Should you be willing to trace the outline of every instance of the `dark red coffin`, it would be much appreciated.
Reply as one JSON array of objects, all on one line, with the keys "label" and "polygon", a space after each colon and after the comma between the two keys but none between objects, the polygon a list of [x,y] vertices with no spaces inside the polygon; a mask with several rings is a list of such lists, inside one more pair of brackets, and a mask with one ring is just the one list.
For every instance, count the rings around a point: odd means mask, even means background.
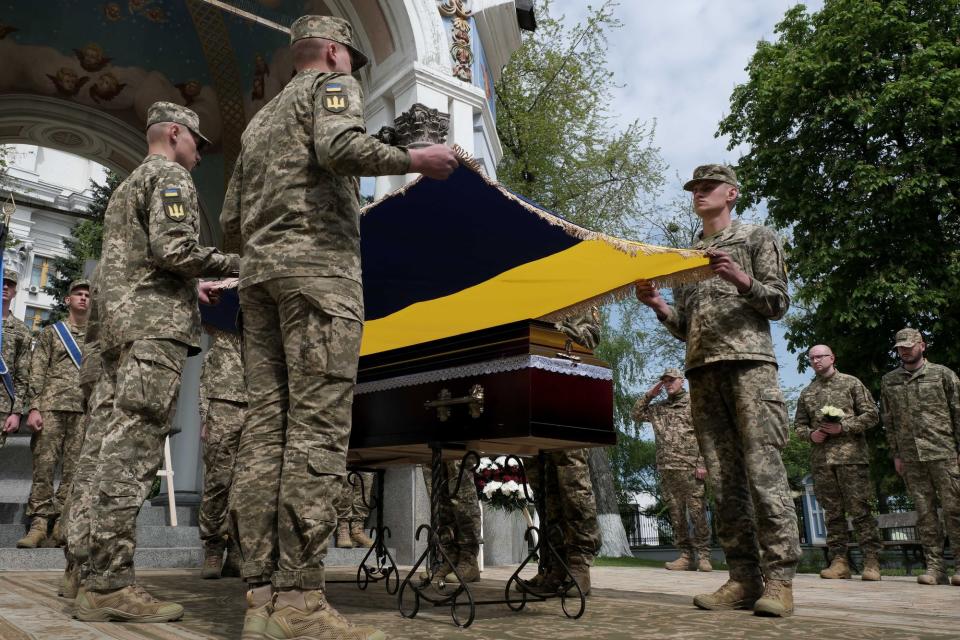
[{"label": "dark red coffin", "polygon": [[[442,443],[451,449],[474,449],[487,454],[533,454],[540,450],[615,445],[612,377],[610,367],[581,346],[572,344],[548,322],[528,320],[361,358],[353,410],[353,427],[350,443],[350,463],[407,463],[429,461],[430,443]],[[438,401],[461,403],[438,408],[425,403]]]}]

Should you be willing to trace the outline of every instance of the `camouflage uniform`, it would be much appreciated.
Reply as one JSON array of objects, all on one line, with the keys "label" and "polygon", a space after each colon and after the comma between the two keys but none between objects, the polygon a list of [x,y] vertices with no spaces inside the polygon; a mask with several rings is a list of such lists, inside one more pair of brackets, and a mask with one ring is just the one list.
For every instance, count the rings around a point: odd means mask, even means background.
[{"label": "camouflage uniform", "polygon": [[[160,155],[149,155],[114,192],[106,209],[98,296],[99,326],[102,372],[92,399],[93,411],[80,462],[89,469],[76,475],[91,484],[78,489],[90,492],[89,539],[78,540],[73,552],[88,559],[89,571],[83,582],[88,591],[113,591],[134,583],[133,558],[137,515],[162,464],[162,452],[185,358],[200,352],[197,277],[223,276],[238,272],[238,258],[198,244],[200,210],[194,185],[188,170]],[[155,103],[148,114],[148,122],[179,122],[176,114],[187,110],[169,103]]]},{"label": "camouflage uniform", "polygon": [[[244,321],[245,367],[250,412],[241,437],[230,507],[244,558],[243,577],[254,585],[271,581],[276,588],[311,590],[323,587],[323,559],[336,519],[335,505],[343,480],[363,319],[360,264],[358,182],[354,175],[406,174],[411,160],[405,149],[385,145],[364,133],[362,90],[353,76],[308,69],[297,73],[282,91],[254,116],[242,136],[243,147],[228,188],[221,220],[226,248],[242,251],[240,297]],[[324,24],[323,19],[311,18],[303,24]]]},{"label": "camouflage uniform", "polygon": [[[24,407],[24,401],[28,394],[31,353],[32,335],[30,329],[10,312],[3,320],[2,353],[4,361],[9,369],[13,380],[14,392],[15,397],[11,400],[4,388],[0,388],[0,404],[3,408],[0,415],[4,421],[9,414],[22,414]],[[0,430],[0,448],[5,442],[7,434]]]},{"label": "camouflage uniform", "polygon": [[[457,564],[461,554],[477,559],[481,537],[481,515],[475,481],[472,473],[465,473],[458,491],[453,496],[448,495],[455,489],[460,469],[460,462],[450,460],[442,462],[441,477],[448,482],[444,491],[440,493],[439,508],[437,516],[437,528],[440,533],[443,549],[453,564]],[[432,474],[429,465],[422,468],[428,494],[432,493]]]},{"label": "camouflage uniform", "polygon": [[337,518],[341,521],[364,523],[369,515],[371,501],[376,474],[371,472],[365,472],[359,474],[362,479],[362,487],[359,480],[355,479],[356,484],[351,484],[345,475],[339,496],[336,505]]},{"label": "camouflage uniform", "polygon": [[[695,550],[701,559],[711,557],[710,529],[706,514],[705,481],[695,477],[696,469],[706,467],[696,439],[690,414],[690,396],[682,389],[663,401],[655,402],[645,393],[637,402],[633,411],[633,418],[638,422],[649,422],[653,427],[657,450],[656,463],[667,502],[674,532],[676,548],[691,556]],[[688,526],[688,518],[693,527],[693,537]]]},{"label": "camouflage uniform", "polygon": [[784,257],[779,238],[767,228],[734,221],[723,230],[695,242],[694,249],[714,248],[727,252],[753,282],[747,292],[740,294],[734,285],[718,277],[675,287],[673,306],[661,321],[674,336],[687,343],[685,367],[690,385],[691,414],[716,498],[716,528],[733,581],[755,584],[760,572],[769,580],[792,581],[800,554],[797,517],[780,451],[788,441],[789,427],[786,407],[779,383],[769,322],[783,317],[789,305]]},{"label": "camouflage uniform", "polygon": [[[928,572],[944,573],[943,536],[936,508],[938,497],[950,542],[960,541],[960,469],[957,464],[960,453],[960,381],[953,371],[941,365],[925,362],[918,370],[910,371],[900,367],[884,375],[881,382],[881,414],[892,456],[902,461],[902,474],[917,512],[917,532],[924,549]],[[955,550],[960,544],[953,543]]]},{"label": "camouflage uniform", "polygon": [[230,333],[207,325],[204,329],[211,335],[212,341],[205,357],[200,383],[200,416],[206,430],[206,435],[202,448],[204,467],[204,482],[198,517],[200,537],[207,552],[222,556],[225,546],[225,523],[228,506],[228,497],[232,481],[234,464],[246,410],[246,392],[239,334]]},{"label": "camouflage uniform", "polygon": [[[29,409],[40,411],[43,421],[43,429],[30,437],[33,456],[33,479],[27,510],[27,516],[50,519],[59,516],[70,487],[83,440],[81,420],[83,413],[83,400],[79,385],[79,371],[52,325],[43,329],[36,342],[31,361],[30,385],[32,398]],[[64,321],[78,346],[83,346],[85,327],[72,325]],[[54,496],[54,477],[56,465],[62,461],[61,483]]]},{"label": "camouflage uniform", "polygon": [[832,557],[845,558],[849,539],[846,515],[852,516],[860,547],[866,556],[876,558],[882,549],[877,523],[872,513],[875,495],[869,472],[869,451],[864,433],[875,426],[879,417],[876,405],[867,388],[855,377],[835,371],[830,377],[817,376],[800,394],[795,415],[794,425],[797,436],[809,442],[811,433],[819,427],[822,407],[829,405],[842,409],[846,416],[841,422],[842,434],[829,436],[822,444],[813,443],[811,449],[811,464],[816,496],[826,513],[827,545]]}]

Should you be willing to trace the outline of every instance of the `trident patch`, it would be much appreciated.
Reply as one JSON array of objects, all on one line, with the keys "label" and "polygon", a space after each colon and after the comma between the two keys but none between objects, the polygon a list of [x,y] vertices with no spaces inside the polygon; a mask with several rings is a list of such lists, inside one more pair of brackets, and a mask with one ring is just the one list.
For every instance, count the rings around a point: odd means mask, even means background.
[{"label": "trident patch", "polygon": [[322,101],[325,109],[332,113],[340,113],[347,109],[348,105],[347,97],[343,89],[343,85],[338,83],[330,83],[324,86],[324,93]]},{"label": "trident patch", "polygon": [[165,213],[168,218],[176,222],[184,220],[186,216],[186,212],[180,188],[176,187],[169,187],[163,189],[161,196],[163,208]]}]

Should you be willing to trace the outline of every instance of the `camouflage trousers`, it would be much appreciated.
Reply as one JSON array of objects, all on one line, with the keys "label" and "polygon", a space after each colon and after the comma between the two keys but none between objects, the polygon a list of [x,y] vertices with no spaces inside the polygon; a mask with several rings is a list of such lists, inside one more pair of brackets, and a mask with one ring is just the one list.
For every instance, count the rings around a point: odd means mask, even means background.
[{"label": "camouflage trousers", "polygon": [[[916,528],[919,540],[923,546],[928,569],[943,571],[945,567],[943,555],[944,535],[937,513],[937,504],[938,498],[945,526],[945,531],[953,546],[955,558],[960,544],[952,541],[960,541],[960,467],[956,458],[923,462],[903,462],[903,477],[917,513],[917,521]],[[955,563],[960,567],[960,562]]]},{"label": "camouflage trousers", "polygon": [[[540,478],[540,472],[535,459],[526,461],[525,468],[528,480],[536,496],[544,490],[546,514],[540,513],[540,521],[547,523],[546,537],[562,557],[566,559],[575,556],[582,558],[589,564],[599,550],[602,543],[597,515],[596,500],[593,491],[586,449],[553,451],[545,454],[544,476]],[[549,556],[545,559],[549,564]]]},{"label": "camouflage trousers", "polygon": [[[661,485],[668,507],[674,535],[674,544],[680,551],[692,554],[695,550],[701,558],[709,558],[711,553],[710,528],[706,513],[705,490],[705,482],[696,478],[693,469],[660,469]],[[692,537],[690,531],[691,525],[693,530]]]},{"label": "camouflage trousers", "polygon": [[[337,518],[335,505],[343,485],[351,423],[353,395],[363,325],[343,300],[358,304],[362,294],[359,284],[338,279],[289,277],[272,280],[240,290],[244,326],[244,362],[248,391],[248,411],[240,440],[229,507],[244,562],[242,576],[251,584],[273,583],[276,588],[318,589],[323,587],[323,561]],[[343,287],[353,287],[348,297]]]},{"label": "camouflage trousers", "polygon": [[846,557],[849,538],[847,514],[852,518],[859,545],[865,556],[878,556],[882,549],[882,545],[876,520],[872,512],[875,500],[875,491],[869,475],[869,466],[865,464],[834,465],[814,464],[812,471],[816,498],[824,509],[827,533],[827,546],[832,557]]},{"label": "camouflage trousers", "polygon": [[228,498],[233,478],[233,469],[245,415],[245,404],[217,399],[210,399],[206,422],[206,437],[202,447],[202,454],[204,466],[204,481],[198,516],[200,537],[206,552],[222,554],[226,546],[227,529],[225,525],[228,508]]},{"label": "camouflage trousers", "polygon": [[336,506],[337,519],[341,520],[364,523],[369,515],[371,501],[376,474],[371,472],[359,473],[360,479],[352,478],[356,484],[351,484],[349,480],[351,476],[344,477],[340,493],[337,499]]},{"label": "camouflage trousers", "polygon": [[[447,483],[440,493],[439,506],[437,517],[437,526],[445,553],[456,563],[461,550],[467,553],[478,554],[481,537],[481,515],[475,481],[472,472],[464,473],[459,489],[454,494],[461,465],[459,461],[448,460],[441,463],[441,479]],[[428,494],[432,494],[433,489],[430,465],[422,467]]]},{"label": "camouflage trousers", "polygon": [[800,557],[799,532],[795,508],[781,454],[789,436],[787,411],[780,392],[776,365],[770,363],[746,361],[731,361],[706,365],[689,371],[692,421],[716,496],[716,528],[733,580],[748,580],[762,573],[767,579],[792,580]]},{"label": "camouflage trousers", "polygon": [[[32,435],[30,444],[33,456],[33,476],[31,490],[26,512],[28,516],[34,517],[53,518],[59,516],[69,491],[84,437],[81,412],[67,411],[42,411],[43,425],[42,430]],[[55,472],[59,463],[61,467],[61,477],[59,486],[54,493]]]},{"label": "camouflage trousers", "polygon": [[187,346],[176,341],[145,339],[135,341],[102,354],[103,368],[90,402],[91,411],[86,435],[72,486],[67,524],[67,544],[75,560],[80,564],[84,585],[93,591],[110,591],[135,583],[133,560],[136,543],[136,519],[161,465],[164,441],[170,427],[170,417],[178,391]]}]

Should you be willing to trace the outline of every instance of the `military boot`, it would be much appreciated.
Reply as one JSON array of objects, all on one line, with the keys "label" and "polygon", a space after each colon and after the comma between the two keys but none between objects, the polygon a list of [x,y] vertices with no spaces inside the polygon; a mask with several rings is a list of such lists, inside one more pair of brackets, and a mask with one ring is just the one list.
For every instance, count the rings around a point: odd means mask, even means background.
[{"label": "military boot", "polygon": [[350,531],[350,524],[348,520],[339,520],[336,533],[336,547],[348,549],[354,547],[354,544],[351,538]]},{"label": "military boot", "polygon": [[928,566],[928,567],[925,573],[918,576],[917,580],[918,584],[927,585],[945,585],[949,583],[946,574],[940,569]]},{"label": "military boot", "polygon": [[446,560],[443,560],[440,566],[433,572],[431,572],[428,564],[420,574],[420,577],[422,581],[440,580],[441,579],[445,582],[450,582],[447,578],[453,571],[453,565]]},{"label": "military boot", "polygon": [[592,558],[577,556],[571,556],[568,561],[568,566],[570,574],[580,588],[584,596],[589,595],[591,590],[591,585],[590,566],[592,562]]},{"label": "military boot", "polygon": [[274,602],[274,610],[266,624],[265,637],[271,640],[285,640],[294,638],[301,640],[385,640],[386,636],[383,632],[370,627],[353,625],[329,604],[321,590],[289,590],[278,593]]},{"label": "military boot", "polygon": [[248,590],[246,594],[247,608],[245,614],[241,640],[266,640],[267,637],[265,633],[267,623],[270,616],[273,612],[273,598],[272,585],[268,583]]},{"label": "military boot", "polygon": [[851,573],[850,568],[846,558],[838,555],[833,558],[829,567],[820,572],[821,579],[851,579]]},{"label": "military boot", "polygon": [[226,577],[242,577],[241,569],[242,561],[239,548],[231,545],[227,550],[227,555],[222,567],[221,576]]},{"label": "military boot", "polygon": [[65,544],[65,540],[61,524],[62,520],[62,516],[56,519],[51,532],[41,544],[40,546],[47,548],[62,548]]},{"label": "military boot", "polygon": [[361,548],[369,548],[373,546],[373,540],[365,533],[362,521],[354,521],[350,523],[349,531],[351,540],[354,546]]},{"label": "military boot", "polygon": [[879,581],[882,579],[879,559],[876,555],[869,555],[865,557],[861,579],[864,581]]},{"label": "military boot", "polygon": [[690,553],[685,551],[674,561],[666,562],[664,566],[666,570],[677,571],[682,571],[695,570],[693,560]]},{"label": "military boot", "polygon": [[709,594],[702,594],[695,596],[693,601],[696,606],[702,609],[715,610],[751,609],[764,592],[763,580],[759,576],[745,581],[739,581],[731,578],[716,591]]},{"label": "military boot", "polygon": [[761,598],[754,603],[754,614],[761,616],[785,617],[793,614],[794,610],[792,591],[792,582],[784,580],[768,580]]},{"label": "military boot", "polygon": [[[481,579],[479,565],[476,551],[467,550],[461,549],[458,555],[458,560],[456,565],[456,569],[463,581],[468,583],[477,582]],[[445,582],[459,582],[456,572],[451,571],[445,574]]]},{"label": "military boot", "polygon": [[146,623],[155,622],[171,622],[180,619],[185,611],[178,603],[159,601],[139,585],[129,585],[122,588],[102,593],[88,590],[84,587],[80,587],[75,601],[74,616],[81,621],[90,622],[111,622],[109,621]]},{"label": "military boot", "polygon": [[701,572],[712,572],[713,568],[712,566],[709,552],[700,552],[698,556],[697,570]]},{"label": "military boot", "polygon": [[72,600],[76,598],[79,588],[80,577],[79,576],[79,568],[72,563],[68,563],[68,565],[64,572],[61,584],[58,590],[58,596]]},{"label": "military boot", "polygon": [[219,550],[206,549],[203,563],[201,571],[201,579],[220,579],[221,573],[223,566],[223,552]]},{"label": "military boot", "polygon": [[47,538],[48,520],[43,517],[34,517],[31,522],[31,526],[27,534],[16,543],[17,548],[37,548]]},{"label": "military boot", "polygon": [[951,578],[949,583],[953,586],[960,586],[960,569],[958,569]]}]

